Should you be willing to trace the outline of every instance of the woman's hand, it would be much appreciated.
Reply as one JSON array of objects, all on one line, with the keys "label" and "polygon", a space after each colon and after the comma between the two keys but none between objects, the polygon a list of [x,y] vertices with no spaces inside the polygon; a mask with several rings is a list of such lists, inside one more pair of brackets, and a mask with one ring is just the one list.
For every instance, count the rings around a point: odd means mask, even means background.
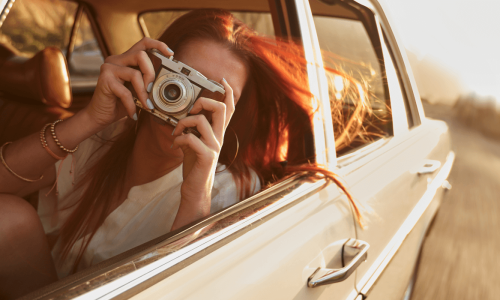
[{"label": "woman's hand", "polygon": [[[175,221],[172,227],[172,230],[182,226],[207,215],[210,213],[211,195],[218,159],[223,143],[224,134],[231,118],[234,112],[235,107],[233,91],[224,78],[221,83],[225,86],[225,96],[224,103],[206,98],[199,98],[195,103],[188,117],[180,120],[177,126],[172,133],[175,137],[172,147],[174,149],[181,148],[184,154],[183,167],[183,183],[181,187],[181,204]],[[202,136],[198,138],[192,134],[183,134],[184,129],[188,127],[195,127]],[[212,126],[203,114],[199,114],[202,110],[209,111],[212,115]]]},{"label": "woman's hand", "polygon": [[[144,50],[153,48],[159,50],[163,55],[168,56],[173,55],[173,51],[164,43],[159,41],[148,38],[143,38],[123,54],[110,56],[106,58],[105,63],[101,66],[99,78],[94,94],[90,103],[85,110],[92,120],[101,126],[106,126],[127,115],[137,121],[136,108],[132,94],[123,84],[130,81],[138,97],[144,107],[152,108],[152,104],[148,97],[148,92],[151,88],[155,75],[152,63]],[[139,67],[140,71],[132,68],[130,67]]]}]

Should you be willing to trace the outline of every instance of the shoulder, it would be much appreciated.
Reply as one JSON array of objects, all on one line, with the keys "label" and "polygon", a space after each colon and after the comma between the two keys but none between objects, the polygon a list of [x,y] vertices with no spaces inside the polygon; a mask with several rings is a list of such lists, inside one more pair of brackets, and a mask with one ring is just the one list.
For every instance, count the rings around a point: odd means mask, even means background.
[{"label": "shoulder", "polygon": [[[211,213],[217,212],[238,202],[239,202],[239,191],[237,187],[236,183],[231,172],[227,170],[225,165],[218,164],[217,170],[214,181],[212,192]],[[260,181],[257,174],[254,170],[250,169],[251,179],[251,195],[256,194],[261,188]]]}]

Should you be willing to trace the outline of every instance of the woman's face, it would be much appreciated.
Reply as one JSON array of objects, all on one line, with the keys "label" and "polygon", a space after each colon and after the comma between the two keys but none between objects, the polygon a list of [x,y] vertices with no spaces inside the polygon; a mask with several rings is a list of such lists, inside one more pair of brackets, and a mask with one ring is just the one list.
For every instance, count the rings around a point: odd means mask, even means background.
[{"label": "woman's face", "polygon": [[174,55],[176,59],[195,69],[208,78],[218,82],[225,78],[233,90],[234,94],[235,104],[239,100],[244,86],[247,80],[248,74],[247,66],[236,56],[226,48],[214,42],[206,40],[195,40],[189,42],[181,47]]},{"label": "woman's face", "polygon": [[[219,82],[224,78],[233,89],[235,104],[238,102],[248,77],[248,68],[244,62],[226,48],[215,42],[207,40],[194,40],[189,42],[177,49],[174,55],[175,59],[195,69],[205,76],[209,79]],[[154,131],[161,134],[157,135],[158,140],[168,139],[172,141],[171,133],[174,127],[167,125],[168,126],[159,125],[154,122],[148,122]]]}]

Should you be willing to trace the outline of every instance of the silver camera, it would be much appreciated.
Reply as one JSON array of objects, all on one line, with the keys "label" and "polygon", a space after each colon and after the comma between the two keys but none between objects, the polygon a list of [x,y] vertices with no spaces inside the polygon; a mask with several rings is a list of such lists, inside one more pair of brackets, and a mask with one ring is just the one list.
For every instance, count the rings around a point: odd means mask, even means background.
[{"label": "silver camera", "polygon": [[[225,93],[224,87],[219,83],[209,79],[196,70],[179,61],[175,60],[173,56],[165,57],[156,49],[146,51],[153,64],[155,71],[155,79],[149,97],[155,108],[151,110],[144,108],[142,104],[138,99],[130,83],[126,85],[133,93],[136,106],[141,108],[167,123],[176,126],[179,120],[186,117],[197,99],[200,97],[205,97],[220,101],[224,101]],[[192,127],[189,131],[198,136],[200,135]]]}]

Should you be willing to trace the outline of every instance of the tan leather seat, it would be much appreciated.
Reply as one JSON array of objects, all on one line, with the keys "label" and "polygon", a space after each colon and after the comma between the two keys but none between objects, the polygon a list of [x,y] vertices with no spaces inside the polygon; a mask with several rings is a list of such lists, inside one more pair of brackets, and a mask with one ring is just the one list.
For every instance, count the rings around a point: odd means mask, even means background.
[{"label": "tan leather seat", "polygon": [[13,47],[0,44],[0,144],[9,141],[13,141],[40,130],[46,123],[70,117],[73,113],[67,110],[71,105],[72,98],[69,80],[69,74],[65,57],[59,49],[52,47],[42,50],[30,59],[22,58]]},{"label": "tan leather seat", "polygon": [[69,78],[69,74],[65,57],[59,49],[54,47],[49,47],[37,53],[32,59],[24,61],[19,57],[10,57],[0,65],[0,91],[2,91],[10,96],[17,96],[21,102],[23,100],[29,103],[41,102],[47,105],[55,105],[64,108],[68,108],[71,106],[72,98]]}]

